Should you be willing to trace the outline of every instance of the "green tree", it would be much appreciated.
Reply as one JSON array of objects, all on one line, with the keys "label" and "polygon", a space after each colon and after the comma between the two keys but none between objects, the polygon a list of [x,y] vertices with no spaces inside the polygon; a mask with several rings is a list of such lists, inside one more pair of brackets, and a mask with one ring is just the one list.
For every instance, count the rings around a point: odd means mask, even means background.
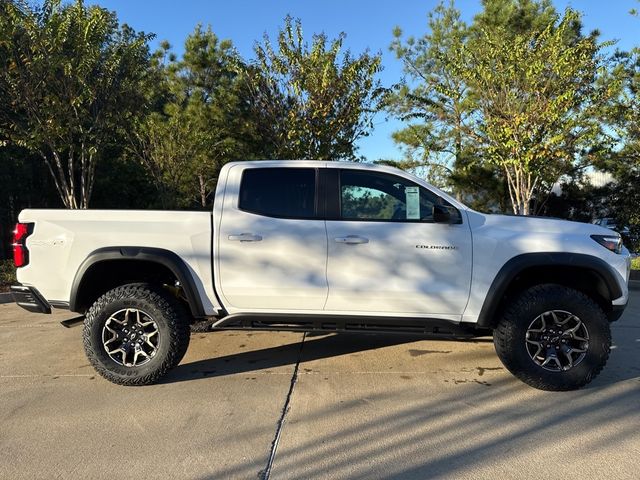
[{"label": "green tree", "polygon": [[398,26],[393,32],[395,39],[390,47],[403,62],[405,73],[413,80],[421,80],[411,88],[407,82],[400,83],[399,88],[387,96],[386,101],[389,110],[409,125],[393,134],[394,141],[407,148],[407,156],[436,170],[444,169],[450,172],[461,161],[466,149],[463,125],[470,112],[467,88],[452,65],[465,62],[465,44],[469,28],[460,18],[460,12],[450,3],[446,6],[442,3],[429,13],[429,33],[418,39],[410,37],[403,43],[401,30]]},{"label": "green tree", "polygon": [[[406,123],[406,127],[394,133],[392,138],[403,148],[408,159],[407,163],[422,167],[429,182],[444,188],[452,189],[459,198],[465,197],[477,208],[487,207],[491,203],[501,203],[500,183],[495,180],[494,167],[472,163],[478,154],[474,141],[468,133],[468,125],[476,109],[464,79],[460,74],[459,65],[466,65],[468,53],[467,46],[471,31],[468,25],[460,19],[460,13],[451,0],[448,4],[440,3],[428,16],[428,32],[421,37],[402,38],[402,30],[397,26],[393,33],[395,38],[390,48],[403,63],[406,79],[400,83],[396,89],[386,96],[385,103],[388,110]],[[472,192],[476,194],[473,198],[467,195]]]},{"label": "green tree", "polygon": [[254,158],[257,143],[248,107],[248,95],[246,87],[238,73],[238,68],[243,69],[244,63],[235,50],[230,40],[219,40],[209,27],[205,31],[198,25],[195,30],[186,40],[184,57],[176,66],[175,77],[176,85],[180,92],[176,92],[176,98],[181,100],[185,113],[195,125],[196,142],[200,147],[197,155],[191,160],[189,170],[191,181],[188,191],[203,208],[210,202],[222,166],[230,161]]},{"label": "green tree", "polygon": [[195,134],[196,124],[193,129],[189,118],[180,110],[166,114],[151,111],[136,127],[132,143],[131,150],[148,171],[155,184],[159,194],[162,208],[169,209],[187,206],[189,202],[185,201],[181,191],[188,182],[189,163],[200,147]]},{"label": "green tree", "polygon": [[210,27],[205,30],[198,25],[185,41],[185,52],[180,61],[171,54],[169,45],[165,43],[162,48],[155,56],[155,69],[161,83],[165,83],[153,95],[160,98],[157,109],[149,113],[136,129],[132,144],[133,150],[151,174],[160,192],[164,207],[187,207],[195,205],[206,207],[210,202],[220,169],[228,161],[253,158],[254,136],[243,85],[238,76],[238,66],[242,64],[230,41],[219,39],[212,31]]},{"label": "green tree", "polygon": [[[482,9],[474,18],[472,29],[475,33],[500,29],[509,39],[519,35],[529,35],[533,32],[539,32],[545,29],[548,25],[557,21],[559,16],[551,0],[482,0]],[[567,33],[571,36],[579,37],[581,25],[577,18],[571,26],[572,30]]]},{"label": "green tree", "polygon": [[148,35],[137,33],[125,25],[119,25],[115,14],[97,6],[85,6],[81,0],[62,6],[59,0],[46,0],[41,6],[33,7],[12,1],[0,3],[0,43],[5,52],[0,61],[0,95],[10,99],[10,107],[0,113],[0,128],[7,143],[24,147],[40,156],[47,166],[63,204],[68,208],[87,208],[94,188],[96,166],[105,149],[113,142],[119,130],[127,129],[137,111],[148,59]]},{"label": "green tree", "polygon": [[484,161],[499,167],[505,175],[514,214],[530,214],[535,193],[543,189],[549,190],[560,177],[572,171],[578,157],[599,142],[601,127],[594,117],[597,110],[606,97],[596,84],[597,72],[603,66],[599,52],[602,47],[596,40],[595,36],[583,37],[567,43],[579,15],[568,9],[564,16],[558,23],[550,23],[544,30],[528,35],[510,36],[501,26],[491,30],[482,30],[474,46],[470,61],[460,72],[476,99],[478,111],[470,133],[483,150]]},{"label": "green tree", "polygon": [[609,96],[598,72],[605,67],[596,33],[582,36],[579,14],[569,9],[560,17],[548,0],[483,0],[483,10],[469,27],[461,22],[453,3],[438,6],[429,18],[429,33],[417,40],[411,38],[402,43],[398,30],[392,47],[403,61],[412,83],[403,86],[390,100],[392,110],[416,121],[395,135],[396,140],[412,148],[420,148],[423,162],[444,165],[449,174],[449,182],[459,194],[480,188],[485,197],[502,206],[503,191],[507,193],[513,213],[524,214],[538,211],[556,181],[579,170],[579,162],[603,147],[604,132],[597,118],[599,109],[608,101]]},{"label": "green tree", "polygon": [[548,1],[542,2],[503,0],[483,1],[483,11],[475,17],[472,26],[463,22],[454,1],[440,4],[428,14],[428,32],[421,37],[402,38],[402,30],[397,26],[393,33],[395,38],[390,48],[403,63],[406,78],[386,100],[388,110],[407,123],[406,127],[392,135],[394,140],[403,147],[410,163],[414,162],[426,167],[426,177],[434,184],[449,189],[476,208],[487,209],[498,207],[501,211],[508,207],[505,196],[507,188],[500,171],[495,165],[477,161],[482,154],[468,128],[476,112],[476,105],[464,78],[460,73],[460,66],[469,63],[470,45],[479,28],[494,28],[502,25],[510,35],[530,32],[556,18],[556,12]]},{"label": "green tree", "polygon": [[[628,226],[631,232],[631,238],[625,239],[629,247],[636,251],[640,250],[640,182],[640,47],[636,47],[628,51],[617,51],[614,55],[614,68],[608,72],[607,87],[614,92],[615,100],[604,107],[602,119],[607,124],[607,130],[615,147],[595,163],[598,167],[611,173],[615,179],[615,185],[609,192],[606,215],[616,218],[617,225]],[[632,15],[637,15],[637,11],[631,10]]]},{"label": "green tree", "polygon": [[255,46],[256,59],[249,67],[243,70],[251,101],[252,111],[258,134],[264,143],[266,156],[273,158],[337,160],[342,159],[358,159],[356,141],[370,132],[377,102],[383,91],[375,77],[381,68],[381,57],[367,52],[355,57],[348,50],[341,54],[346,34],[340,34],[337,39],[329,40],[324,33],[314,35],[310,46],[305,42],[300,21],[286,16],[284,28],[279,31],[276,47],[265,35],[264,42]]}]

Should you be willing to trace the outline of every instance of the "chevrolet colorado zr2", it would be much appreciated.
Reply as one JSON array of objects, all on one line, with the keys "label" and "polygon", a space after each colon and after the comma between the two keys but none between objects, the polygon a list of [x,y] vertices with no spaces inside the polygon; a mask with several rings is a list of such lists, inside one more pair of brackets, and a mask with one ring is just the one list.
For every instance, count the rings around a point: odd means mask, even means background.
[{"label": "chevrolet colorado zr2", "polygon": [[208,320],[214,329],[247,329],[336,332],[414,332],[421,335],[474,336],[493,334],[496,353],[509,371],[532,387],[548,390],[572,390],[588,384],[605,366],[611,347],[610,323],[619,318],[627,304],[630,256],[617,233],[597,225],[551,219],[481,214],[413,175],[393,168],[359,163],[308,161],[231,162],[221,169],[212,212],[23,210],[14,234],[14,255],[19,283],[11,288],[16,303],[31,311],[46,313],[60,307],[84,315],[83,343],[90,362],[104,378],[121,385],[151,384],[180,362],[188,347],[191,323]]}]

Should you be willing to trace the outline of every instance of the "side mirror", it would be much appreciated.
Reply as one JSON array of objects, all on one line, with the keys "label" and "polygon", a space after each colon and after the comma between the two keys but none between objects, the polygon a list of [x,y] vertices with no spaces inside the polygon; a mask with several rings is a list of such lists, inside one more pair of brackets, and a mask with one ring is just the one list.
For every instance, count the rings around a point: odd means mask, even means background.
[{"label": "side mirror", "polygon": [[452,223],[451,213],[448,208],[442,205],[437,205],[437,204],[433,206],[433,221],[436,223],[448,223],[446,224]]}]

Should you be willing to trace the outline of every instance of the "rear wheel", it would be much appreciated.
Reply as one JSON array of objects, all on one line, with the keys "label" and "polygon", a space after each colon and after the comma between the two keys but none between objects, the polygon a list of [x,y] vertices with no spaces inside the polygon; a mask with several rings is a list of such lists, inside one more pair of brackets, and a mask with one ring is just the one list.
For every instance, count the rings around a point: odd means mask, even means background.
[{"label": "rear wheel", "polygon": [[189,344],[189,325],[187,312],[179,302],[162,289],[148,284],[130,284],[111,290],[98,299],[89,310],[85,319],[83,337],[86,355],[98,373],[111,382],[122,385],[144,385],[156,382],[170,369],[177,365],[183,357]]},{"label": "rear wheel", "polygon": [[523,292],[508,305],[494,332],[494,342],[497,354],[507,369],[525,383],[543,390],[572,390],[584,386],[597,376],[606,363],[610,352],[611,338],[609,322],[599,305],[591,298],[580,292],[560,285],[547,284],[533,287]]}]

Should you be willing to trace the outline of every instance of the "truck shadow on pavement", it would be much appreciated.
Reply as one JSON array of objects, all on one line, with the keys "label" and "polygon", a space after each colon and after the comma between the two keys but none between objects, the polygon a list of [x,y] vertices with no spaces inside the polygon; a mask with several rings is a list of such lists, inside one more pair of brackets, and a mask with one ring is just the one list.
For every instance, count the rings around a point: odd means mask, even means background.
[{"label": "truck shadow on pavement", "polygon": [[[306,334],[304,342],[300,333],[300,341],[257,350],[245,351],[219,357],[215,357],[182,364],[172,370],[160,383],[173,383],[200,379],[208,377],[214,377],[270,370],[290,365],[294,366],[300,359],[306,362],[335,357],[427,340],[432,340],[440,342],[492,343],[492,339],[485,337],[461,340],[454,338],[397,334],[391,335],[342,333],[344,334]],[[451,351],[430,350],[428,346],[423,350],[413,349],[408,350],[409,355],[414,356],[428,355],[430,353],[451,353]],[[205,335],[215,335],[219,332],[212,332]]]},{"label": "truck shadow on pavement", "polygon": [[[214,377],[256,372],[267,372],[280,367],[293,366],[300,360],[307,362],[354,354],[401,345],[409,345],[418,342],[419,347],[409,348],[404,352],[411,356],[424,358],[423,364],[424,368],[429,368],[430,354],[448,354],[447,360],[461,362],[467,365],[468,369],[481,368],[480,360],[492,360],[498,364],[491,338],[485,337],[464,340],[406,335],[338,334],[329,334],[324,336],[312,335],[298,341],[261,349],[241,352],[184,363],[174,368],[160,383],[174,383]],[[600,375],[587,388],[595,388],[634,378],[640,378],[640,365],[638,361],[638,351],[640,347],[640,329],[633,329],[636,335],[614,328],[613,335],[614,343],[608,364]],[[443,343],[451,343],[451,347],[443,348]],[[433,346],[428,342],[420,342],[424,340],[434,340]],[[219,333],[214,332],[206,334],[214,336]]]}]

